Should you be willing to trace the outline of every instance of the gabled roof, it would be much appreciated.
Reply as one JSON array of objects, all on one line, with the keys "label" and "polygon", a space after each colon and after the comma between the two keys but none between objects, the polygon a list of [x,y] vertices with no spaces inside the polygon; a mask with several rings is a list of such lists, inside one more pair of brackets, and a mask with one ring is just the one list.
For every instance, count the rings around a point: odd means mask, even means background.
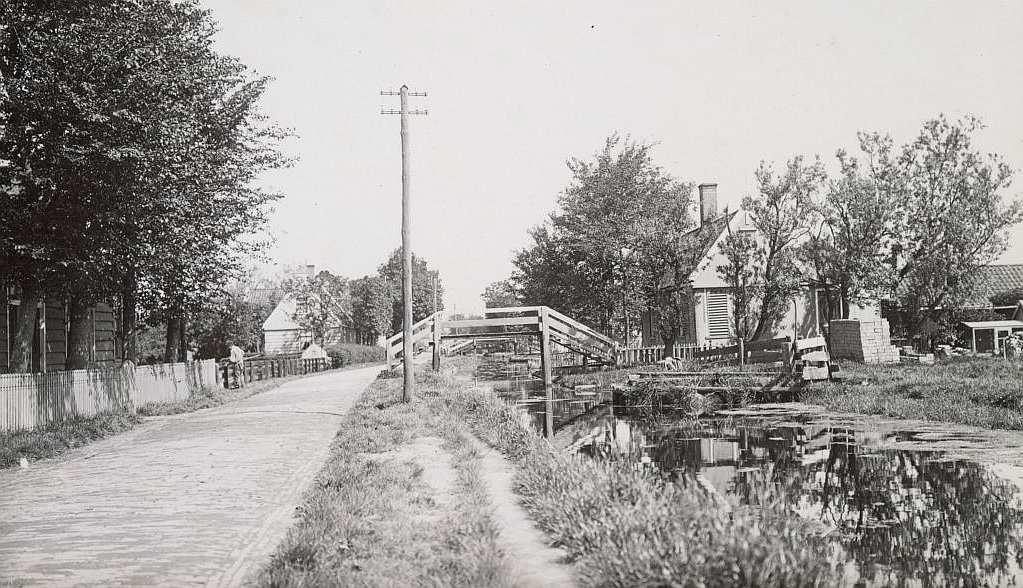
[{"label": "gabled roof", "polygon": [[283,295],[283,290],[279,287],[256,287],[248,290],[245,295],[246,301],[256,305],[268,305],[273,302],[281,299]]},{"label": "gabled roof", "polygon": [[990,297],[1018,288],[1023,288],[1023,264],[998,264],[980,268],[976,286],[963,305],[967,307],[991,307]]},{"label": "gabled roof", "polygon": [[290,330],[296,330],[302,328],[294,321],[293,317],[297,309],[297,302],[294,296],[286,293],[268,317],[264,322],[262,328],[265,331]]},{"label": "gabled roof", "polygon": [[[731,212],[727,211],[685,234],[681,237],[679,246],[694,252],[696,260],[694,274],[701,270],[715,254],[714,247],[720,240],[728,227],[739,211]],[[676,285],[676,278],[674,270],[668,270],[658,283],[659,288],[670,288]],[[693,274],[685,277],[691,280]]]}]

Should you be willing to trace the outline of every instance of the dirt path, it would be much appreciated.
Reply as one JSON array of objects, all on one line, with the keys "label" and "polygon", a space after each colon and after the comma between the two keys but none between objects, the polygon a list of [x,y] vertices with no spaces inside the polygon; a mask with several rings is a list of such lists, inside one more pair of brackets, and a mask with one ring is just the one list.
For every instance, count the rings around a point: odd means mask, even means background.
[{"label": "dirt path", "polygon": [[330,373],[283,384],[280,388],[221,407],[195,413],[151,419],[135,430],[68,453],[61,459],[38,462],[27,469],[0,471],[0,583],[60,585],[237,585],[262,565],[290,526],[301,495],[323,463],[343,415],[381,368],[372,368]]},{"label": "dirt path", "polygon": [[574,586],[575,582],[571,565],[563,562],[567,554],[562,550],[549,546],[545,535],[534,526],[513,490],[514,467],[500,453],[477,440],[477,450],[481,453],[480,476],[487,485],[494,509],[494,520],[500,528],[499,543],[506,555],[512,572],[512,583],[518,586],[539,587]]}]

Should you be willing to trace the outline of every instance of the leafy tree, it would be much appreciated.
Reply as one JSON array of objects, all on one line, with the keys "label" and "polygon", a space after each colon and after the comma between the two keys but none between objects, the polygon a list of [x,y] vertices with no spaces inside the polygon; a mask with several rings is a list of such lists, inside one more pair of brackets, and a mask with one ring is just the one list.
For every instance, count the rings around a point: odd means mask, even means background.
[{"label": "leafy tree", "polygon": [[[421,320],[433,313],[434,285],[434,278],[436,275],[437,303],[437,310],[444,310],[443,295],[443,284],[439,276],[430,268],[426,260],[413,254],[412,265],[413,299],[412,303],[413,317],[414,322]],[[396,332],[402,329],[403,314],[401,289],[402,269],[401,249],[397,248],[390,256],[387,261],[378,268],[379,277],[394,288],[395,295],[393,299],[391,325],[391,331]]]},{"label": "leafy tree", "polygon": [[688,212],[692,187],[672,177],[652,162],[652,144],[638,143],[612,134],[592,160],[571,159],[568,164],[573,180],[558,198],[558,209],[544,225],[533,229],[531,246],[516,253],[512,281],[523,303],[553,306],[605,331],[626,337],[625,324],[638,325],[643,310],[663,304],[673,305],[660,315],[672,318],[675,300],[660,297],[657,283],[670,268],[681,265],[675,247],[692,224]]},{"label": "leafy tree", "polygon": [[296,309],[292,317],[301,328],[312,333],[314,342],[322,345],[331,333],[344,326],[352,324],[352,301],[347,279],[322,270],[314,277],[291,281],[285,285],[285,289],[296,299]]},{"label": "leafy tree", "polygon": [[898,228],[899,238],[892,247],[891,260],[894,270],[892,293],[901,306],[911,312],[914,324],[919,324],[924,316],[942,306],[957,306],[971,292],[980,268],[994,261],[1007,248],[1007,228],[1023,220],[1023,203],[1004,203],[1005,195],[1013,176],[1011,168],[997,155],[983,155],[972,147],[972,135],[983,127],[979,119],[970,116],[953,123],[943,116],[925,122],[917,138],[903,148],[890,173],[900,179],[889,193],[889,202],[904,203]]},{"label": "leafy tree", "polygon": [[[39,3],[15,0],[0,6],[0,178],[4,209],[12,212],[0,224],[0,254],[29,309],[46,293],[66,296],[70,302],[70,368],[84,362],[84,313],[95,300],[122,293],[129,322],[141,303],[153,321],[165,320],[169,326],[168,350],[180,347],[181,315],[229,279],[238,248],[249,249],[238,237],[254,232],[265,218],[265,205],[275,197],[250,186],[259,171],[285,164],[274,146],[284,133],[271,125],[262,125],[254,104],[266,88],[266,79],[251,77],[237,60],[217,54],[212,47],[216,24],[194,1],[132,0]],[[17,325],[13,369],[26,371],[32,318],[26,313],[25,324]]]},{"label": "leafy tree", "polygon": [[262,338],[262,325],[269,313],[265,307],[247,300],[243,291],[231,287],[220,296],[211,300],[203,310],[194,314],[187,331],[189,344],[195,348],[198,358],[218,358],[227,357],[229,350],[228,342],[232,341],[244,349],[255,350],[260,349]]},{"label": "leafy tree", "polygon": [[877,300],[885,294],[886,285],[890,283],[892,270],[888,253],[898,237],[902,210],[905,204],[898,187],[899,175],[894,165],[895,156],[892,139],[873,133],[860,133],[858,137],[864,160],[860,161],[841,149],[836,154],[840,167],[840,176],[831,181],[823,200],[816,208],[809,239],[800,247],[799,256],[809,273],[808,278],[827,293],[821,299],[826,315],[847,318],[851,304]]},{"label": "leafy tree", "polygon": [[481,296],[486,308],[499,308],[520,306],[517,293],[513,284],[509,279],[494,282],[487,286]]},{"label": "leafy tree", "polygon": [[382,337],[388,337],[391,333],[393,311],[397,289],[385,279],[379,276],[366,276],[351,282],[352,307],[353,325],[365,337],[369,337],[376,340]]},{"label": "leafy tree", "polygon": [[728,234],[719,248],[728,260],[716,270],[729,285],[733,293],[732,320],[736,336],[746,341],[756,340],[771,332],[784,315],[791,299],[798,291],[802,276],[797,264],[796,251],[801,240],[809,233],[814,197],[822,189],[826,174],[819,159],[808,165],[800,155],[788,161],[784,172],[778,176],[769,165],[762,162],[756,173],[758,195],[744,198],[742,206],[756,232],[752,234],[741,231]]}]

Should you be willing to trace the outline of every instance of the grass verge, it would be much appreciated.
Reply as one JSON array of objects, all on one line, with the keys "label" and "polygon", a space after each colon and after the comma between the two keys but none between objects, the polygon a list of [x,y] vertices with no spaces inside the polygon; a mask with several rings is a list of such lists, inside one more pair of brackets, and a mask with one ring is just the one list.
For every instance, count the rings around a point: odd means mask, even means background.
[{"label": "grass verge", "polygon": [[[507,575],[504,558],[496,543],[498,530],[492,519],[486,489],[479,476],[480,456],[468,436],[467,430],[450,415],[435,411],[438,389],[446,385],[437,377],[428,377],[417,386],[417,396],[410,404],[399,403],[401,380],[379,378],[352,407],[332,444],[328,460],[301,505],[298,519],[257,581],[263,586],[414,585],[453,586],[504,586]],[[457,479],[449,495],[441,495],[423,481],[423,463],[399,457],[389,459],[387,454],[426,436],[442,437]]]},{"label": "grass verge", "polygon": [[18,466],[21,457],[32,461],[56,456],[69,449],[82,446],[99,439],[129,430],[141,422],[142,418],[134,414],[119,412],[108,412],[89,417],[82,417],[27,431],[0,432],[0,469]]},{"label": "grass verge", "polygon": [[844,362],[841,366],[842,381],[815,386],[802,393],[801,400],[839,411],[881,415],[890,417],[945,421],[990,428],[1023,430],[1023,364],[998,358],[956,358],[933,365],[905,364],[886,366]]}]

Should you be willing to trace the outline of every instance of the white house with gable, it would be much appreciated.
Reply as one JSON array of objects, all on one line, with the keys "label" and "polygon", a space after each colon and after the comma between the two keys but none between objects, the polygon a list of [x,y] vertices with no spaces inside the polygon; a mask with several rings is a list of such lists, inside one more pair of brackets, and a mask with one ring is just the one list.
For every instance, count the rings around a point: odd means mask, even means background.
[{"label": "white house with gable", "polygon": [[[677,276],[669,275],[662,278],[660,286],[667,289],[683,287],[687,281],[692,289],[692,301],[689,319],[677,337],[677,343],[714,346],[725,345],[735,342],[731,317],[733,296],[728,285],[718,272],[718,267],[727,264],[726,256],[720,251],[720,245],[730,232],[756,232],[746,220],[743,212],[717,212],[717,184],[700,184],[699,188],[700,210],[700,226],[686,236],[688,242],[695,243],[703,250],[702,258],[693,272],[680,280]],[[820,301],[823,291],[808,283],[797,296],[790,300],[788,312],[767,338],[793,336],[801,338],[823,334],[822,328],[829,320]],[[644,314],[642,322],[643,345],[657,345],[662,343],[657,326],[658,312],[654,309]],[[874,319],[880,315],[877,306],[851,306],[849,310],[849,319]]]}]

